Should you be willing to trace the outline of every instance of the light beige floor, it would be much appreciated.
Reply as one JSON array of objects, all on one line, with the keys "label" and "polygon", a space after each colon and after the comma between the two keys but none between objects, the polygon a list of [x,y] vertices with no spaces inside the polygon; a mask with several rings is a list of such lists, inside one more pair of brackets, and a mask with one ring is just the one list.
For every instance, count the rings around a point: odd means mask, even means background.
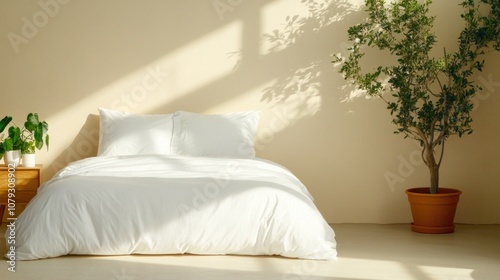
[{"label": "light beige floor", "polygon": [[[371,279],[460,280],[472,279],[479,280],[500,280],[500,225],[458,225],[455,233],[442,235],[417,234],[410,231],[408,225],[339,224],[333,226],[337,235],[339,259],[335,261],[314,261],[290,259],[274,257],[220,256],[125,256],[103,257],[61,257],[53,259],[18,262],[16,273],[7,271],[8,264],[4,261],[0,266],[0,279],[96,279],[119,280],[157,279],[228,279],[235,280],[258,279],[300,280],[341,279],[357,280],[362,279]],[[4,239],[1,238],[0,252],[6,252]],[[1,233],[6,231],[3,223]]]}]

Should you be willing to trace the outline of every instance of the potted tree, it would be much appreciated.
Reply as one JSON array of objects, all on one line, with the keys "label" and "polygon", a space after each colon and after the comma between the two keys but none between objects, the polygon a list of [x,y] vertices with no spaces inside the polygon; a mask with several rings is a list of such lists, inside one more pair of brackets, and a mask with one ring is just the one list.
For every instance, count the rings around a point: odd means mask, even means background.
[{"label": "potted tree", "polygon": [[16,167],[19,163],[21,154],[21,145],[22,143],[20,135],[21,133],[20,128],[15,125],[16,124],[11,124],[12,118],[11,116],[5,116],[0,122],[0,133],[1,135],[8,126],[7,136],[4,140],[3,138],[3,134],[1,139],[3,139],[0,144],[0,155],[4,156],[4,160],[5,164],[12,164]]},{"label": "potted tree", "polygon": [[40,121],[37,113],[29,113],[21,133],[21,143],[22,162],[23,166],[28,167],[34,167],[36,162],[35,157],[35,149],[39,150],[43,147],[45,142],[48,151],[49,145],[49,135],[47,134],[48,128],[48,124],[44,121]]},{"label": "potted tree", "polygon": [[[352,44],[348,57],[335,56],[334,62],[341,64],[340,71],[346,79],[371,96],[378,97],[385,102],[393,118],[392,122],[398,127],[395,133],[402,133],[404,137],[418,141],[422,149],[422,159],[429,169],[430,175],[430,186],[426,188],[407,189],[413,216],[412,230],[417,232],[436,233],[446,233],[454,231],[453,221],[460,191],[439,187],[439,169],[442,162],[446,140],[453,135],[461,136],[472,133],[471,125],[472,99],[481,88],[473,80],[475,71],[481,71],[484,64],[483,56],[488,52],[500,49],[500,7],[498,1],[488,0],[481,0],[481,6],[474,0],[466,0],[462,2],[464,26],[459,35],[457,45],[439,52],[442,55],[434,56],[433,48],[437,42],[433,27],[435,17],[428,14],[432,0],[399,0],[388,4],[383,0],[365,0],[368,16],[365,22],[353,26],[348,29],[349,40]],[[363,71],[366,66],[362,62],[362,58],[370,48],[392,58],[368,72]],[[444,207],[439,200],[445,199],[444,205],[452,205],[449,213],[441,213]],[[417,216],[419,206],[423,206],[424,218]],[[428,221],[428,219],[437,218],[444,221]]]}]

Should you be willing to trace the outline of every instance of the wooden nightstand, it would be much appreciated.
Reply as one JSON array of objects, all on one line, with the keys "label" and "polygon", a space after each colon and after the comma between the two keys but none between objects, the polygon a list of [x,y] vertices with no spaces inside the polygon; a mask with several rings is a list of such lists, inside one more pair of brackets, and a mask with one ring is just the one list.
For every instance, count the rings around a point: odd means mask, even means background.
[{"label": "wooden nightstand", "polygon": [[[6,215],[9,217],[17,217],[20,213],[19,204],[26,204],[37,194],[37,189],[41,184],[41,171],[42,165],[37,163],[36,167],[28,167],[18,166],[15,170],[14,174],[16,179],[15,184],[15,201],[16,207],[14,216]],[[5,210],[8,209],[8,167],[2,164],[0,167],[0,218],[3,222],[3,215]]]}]

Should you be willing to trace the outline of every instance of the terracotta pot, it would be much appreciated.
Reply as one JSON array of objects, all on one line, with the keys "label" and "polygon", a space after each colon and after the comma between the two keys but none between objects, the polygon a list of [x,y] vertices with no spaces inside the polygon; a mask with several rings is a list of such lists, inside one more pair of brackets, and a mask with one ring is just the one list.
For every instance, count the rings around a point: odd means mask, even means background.
[{"label": "terracotta pot", "polygon": [[432,233],[436,234],[443,233],[453,233],[455,228],[454,221],[455,214],[461,191],[455,189],[443,188],[438,188],[438,194],[429,194],[429,188],[414,188],[406,190],[412,213],[413,219],[411,226],[412,231],[422,233]]}]

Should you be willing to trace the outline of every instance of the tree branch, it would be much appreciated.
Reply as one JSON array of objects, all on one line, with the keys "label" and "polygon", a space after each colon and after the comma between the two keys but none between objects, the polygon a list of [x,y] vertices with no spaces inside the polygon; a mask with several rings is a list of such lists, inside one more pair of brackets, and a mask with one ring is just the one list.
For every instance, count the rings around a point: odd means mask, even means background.
[{"label": "tree branch", "polygon": [[441,163],[443,158],[445,145],[445,141],[442,142],[442,147],[440,156],[439,160],[437,164],[438,168],[440,167]]}]

